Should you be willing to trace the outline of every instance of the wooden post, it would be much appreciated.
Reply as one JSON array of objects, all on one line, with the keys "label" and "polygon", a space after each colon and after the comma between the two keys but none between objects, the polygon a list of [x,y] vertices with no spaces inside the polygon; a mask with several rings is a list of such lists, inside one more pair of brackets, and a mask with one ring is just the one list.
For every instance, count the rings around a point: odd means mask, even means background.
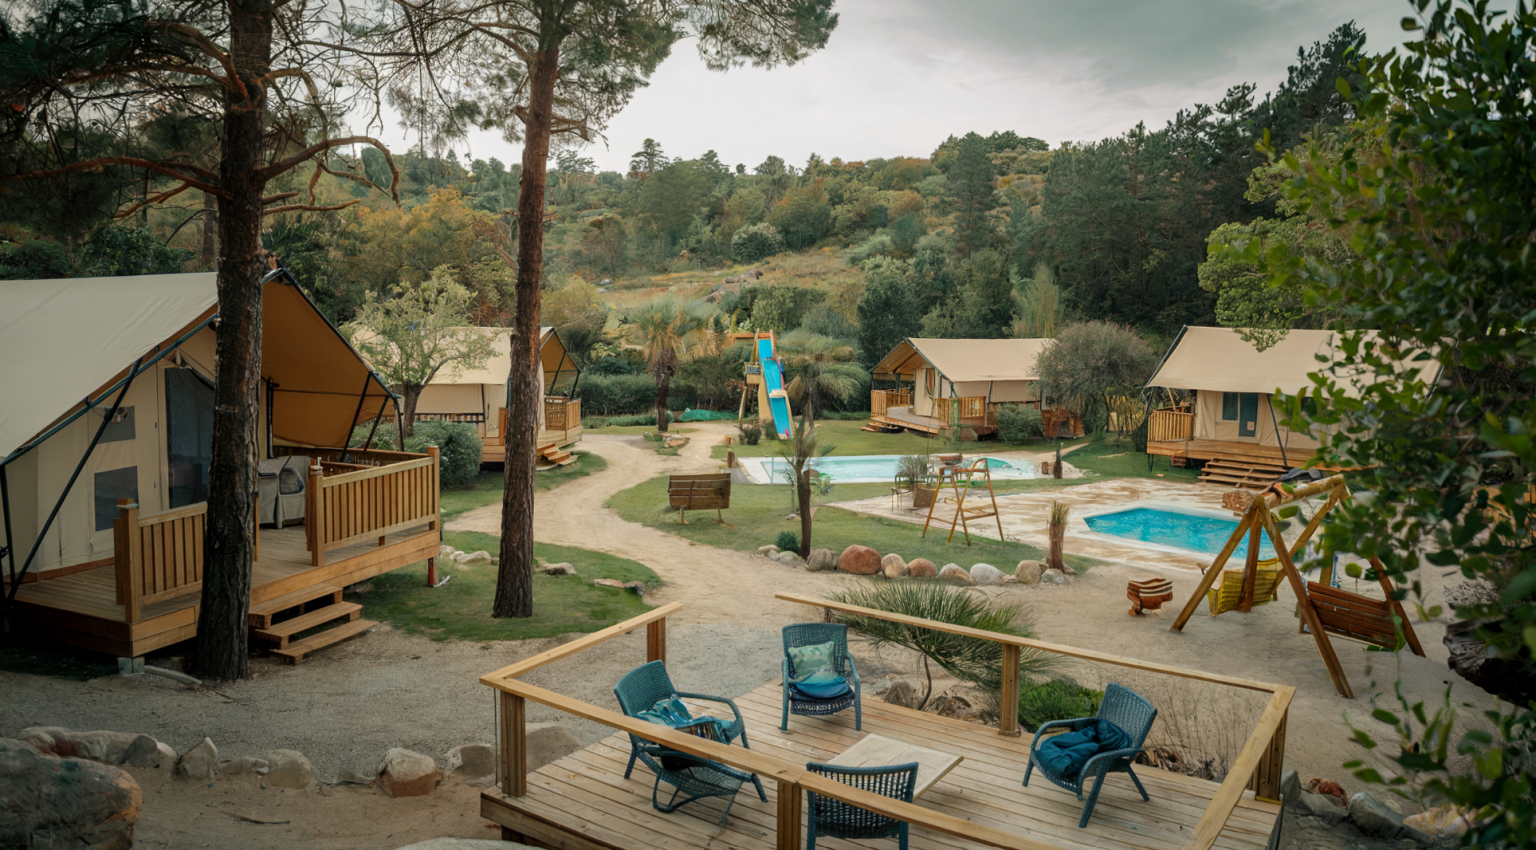
[{"label": "wooden post", "polygon": [[803,791],[800,785],[790,781],[780,780],[777,784],[777,814],[776,821],[777,831],[776,850],[801,850],[801,825],[803,810]]},{"label": "wooden post", "polygon": [[1373,556],[1369,561],[1377,575],[1379,582],[1385,593],[1387,602],[1393,612],[1401,621],[1404,638],[1412,651],[1423,658],[1425,653],[1401,603],[1394,597],[1395,589],[1382,564],[1379,559]]},{"label": "wooden post", "polygon": [[647,661],[666,661],[666,619],[661,619],[647,624]]},{"label": "wooden post", "polygon": [[527,790],[526,731],[525,701],[523,697],[498,691],[499,750],[497,763],[499,784],[504,795],[511,797],[525,796]]},{"label": "wooden post", "polygon": [[1280,781],[1283,770],[1283,764],[1288,709],[1281,718],[1252,778],[1249,786],[1257,798],[1279,804],[1281,800]]},{"label": "wooden post", "polygon": [[1243,584],[1238,606],[1239,611],[1245,613],[1251,612],[1254,602],[1258,557],[1261,540],[1261,530],[1259,522],[1254,522],[1250,529],[1243,576]]},{"label": "wooden post", "polygon": [[1018,718],[1019,690],[1020,646],[1005,644],[1002,646],[1001,699],[999,734],[1012,737],[1019,737],[1022,733]]},{"label": "wooden post", "polygon": [[429,528],[433,530],[440,530],[441,526],[440,517],[440,448],[436,446],[427,446],[427,453],[432,459],[430,488],[429,497],[434,505],[433,518],[429,524]]},{"label": "wooden post", "polygon": [[1254,508],[1251,506],[1211,566],[1205,572],[1201,582],[1196,590],[1192,593],[1170,629],[1180,632],[1211,587],[1221,576],[1222,568],[1235,550],[1242,535],[1256,524]]},{"label": "wooden post", "polygon": [[312,566],[324,566],[325,527],[325,505],[323,493],[323,467],[317,462],[310,468],[308,486],[306,490],[306,533],[312,558]]},{"label": "wooden post", "polygon": [[1312,634],[1332,680],[1339,693],[1346,698],[1353,699],[1353,693],[1337,656],[1306,591],[1305,580],[1296,568],[1288,550],[1281,539],[1273,517],[1266,511],[1263,515],[1266,530],[1274,544],[1284,572],[1290,582],[1299,602],[1303,621]]},{"label": "wooden post", "polygon": [[143,585],[142,541],[142,531],[139,526],[139,504],[122,498],[118,503],[120,513],[114,524],[114,558],[116,565],[120,602],[124,605],[125,622],[131,624],[139,621],[141,612],[140,596]]}]

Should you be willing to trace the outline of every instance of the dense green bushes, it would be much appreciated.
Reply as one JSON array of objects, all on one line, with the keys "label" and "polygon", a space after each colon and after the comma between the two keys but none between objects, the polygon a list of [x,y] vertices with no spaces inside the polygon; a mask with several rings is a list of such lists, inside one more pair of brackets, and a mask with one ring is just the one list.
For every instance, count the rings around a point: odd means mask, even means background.
[{"label": "dense green bushes", "polygon": [[1042,437],[1041,413],[1038,409],[1024,405],[1002,405],[996,413],[999,438],[1005,442],[1018,443]]},{"label": "dense green bushes", "polygon": [[[439,447],[440,484],[444,487],[465,486],[472,483],[480,468],[482,443],[473,425],[466,423],[417,421],[412,436],[406,439],[404,451],[425,454],[428,446]],[[381,422],[373,436],[371,447],[388,450],[399,447],[397,427],[393,422]],[[372,422],[354,429],[348,443],[349,447],[361,447],[367,442]]]},{"label": "dense green bushes", "polygon": [[737,229],[731,240],[732,252],[739,262],[754,263],[785,250],[785,241],[778,228],[767,222],[761,222]]},{"label": "dense green bushes", "polygon": [[[615,375],[583,375],[577,386],[576,397],[582,401],[583,414],[590,415],[608,416],[645,413],[655,407],[656,393],[654,380],[647,374],[619,374]],[[683,394],[680,387],[673,390],[673,398]]]},{"label": "dense green bushes", "polygon": [[1103,695],[1101,691],[1082,686],[1070,678],[1053,678],[1042,682],[1026,682],[1021,685],[1019,701],[1019,721],[1026,731],[1033,733],[1043,724],[1055,720],[1070,719],[1095,716]]}]

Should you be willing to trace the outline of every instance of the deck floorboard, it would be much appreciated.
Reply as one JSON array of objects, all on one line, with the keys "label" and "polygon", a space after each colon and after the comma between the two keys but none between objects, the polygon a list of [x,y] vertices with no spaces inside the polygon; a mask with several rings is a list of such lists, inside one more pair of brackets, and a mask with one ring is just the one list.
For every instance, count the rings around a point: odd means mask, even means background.
[{"label": "deck floorboard", "polygon": [[[862,732],[854,730],[852,712],[825,717],[792,716],[789,733],[779,731],[781,687],[776,682],[735,699],[745,719],[752,749],[793,762],[827,761],[870,733],[965,757],[916,802],[920,805],[1070,850],[1173,850],[1185,844],[1219,784],[1150,768],[1137,771],[1153,800],[1142,801],[1124,774],[1108,778],[1088,828],[1077,828],[1081,806],[1076,797],[1035,774],[1028,788],[1021,785],[1031,739],[999,737],[995,729],[889,705],[872,697],[864,700]],[[742,786],[724,828],[716,826],[724,801],[699,801],[667,815],[651,808],[652,773],[639,763],[628,780],[622,776],[629,756],[628,737],[621,732],[529,774],[527,796],[509,799],[493,788],[482,796],[482,812],[492,820],[546,844],[567,848],[767,850],[776,846],[776,783],[764,781],[769,801],[761,802],[750,784]],[[1263,850],[1279,814],[1279,806],[1257,800],[1247,793],[1214,846],[1223,850]],[[910,846],[923,849],[982,847],[914,827]],[[818,839],[818,848],[885,847],[889,842],[858,842]]]}]

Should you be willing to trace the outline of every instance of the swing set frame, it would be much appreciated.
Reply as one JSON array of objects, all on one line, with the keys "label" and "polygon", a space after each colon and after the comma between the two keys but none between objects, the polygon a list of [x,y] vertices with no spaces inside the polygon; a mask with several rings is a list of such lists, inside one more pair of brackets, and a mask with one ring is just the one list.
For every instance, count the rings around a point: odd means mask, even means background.
[{"label": "swing set frame", "polygon": [[[1327,512],[1352,495],[1343,475],[1334,475],[1285,493],[1270,492],[1254,497],[1237,526],[1170,628],[1181,632],[1211,587],[1223,576],[1223,568],[1245,536],[1249,539],[1238,611],[1249,612],[1253,606],[1261,535],[1268,535],[1282,570],[1296,595],[1301,632],[1312,634],[1336,690],[1349,700],[1355,697],[1330,639],[1329,634],[1393,650],[1403,641],[1419,657],[1425,654],[1381,562],[1374,556],[1368,559],[1386,595],[1385,602],[1329,586],[1331,567],[1326,567],[1322,583],[1308,582],[1296,567],[1295,558],[1317,530]],[[1275,509],[1327,492],[1327,502],[1314,514],[1295,543],[1288,547],[1280,533]],[[1324,550],[1325,562],[1331,563],[1331,552]]]},{"label": "swing set frame", "polygon": [[[954,495],[953,500],[956,506],[946,543],[952,542],[958,524],[963,531],[966,545],[971,546],[968,521],[991,517],[996,521],[1000,541],[1006,539],[1002,527],[990,476],[990,469],[986,458],[977,458],[968,466],[946,466],[940,469],[934,497],[931,503],[921,536],[925,537],[933,518],[934,509],[939,501],[947,480]],[[991,508],[984,505],[969,509],[965,508],[965,501],[973,485],[975,477],[979,472],[984,478]],[[964,488],[959,484],[964,478]]]}]

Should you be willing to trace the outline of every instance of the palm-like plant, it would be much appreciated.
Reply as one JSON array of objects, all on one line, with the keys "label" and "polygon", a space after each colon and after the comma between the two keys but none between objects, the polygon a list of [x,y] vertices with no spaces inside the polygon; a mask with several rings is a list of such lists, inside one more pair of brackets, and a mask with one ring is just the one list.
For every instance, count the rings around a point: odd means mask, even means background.
[{"label": "palm-like plant", "polygon": [[808,415],[804,413],[795,422],[791,438],[786,443],[781,455],[786,464],[784,479],[794,487],[794,496],[801,522],[800,549],[801,558],[808,558],[810,554],[813,516],[811,475],[813,471],[810,461],[830,453],[835,447],[831,445],[818,446],[815,430]]},{"label": "palm-like plant", "polygon": [[823,399],[847,400],[858,390],[863,371],[855,361],[855,349],[828,337],[795,330],[779,341],[778,349],[786,374],[792,377],[786,388],[787,394],[802,400],[803,410],[814,421],[816,408]]},{"label": "palm-like plant", "polygon": [[708,331],[708,323],[713,311],[701,303],[684,301],[671,296],[666,296],[633,308],[626,319],[635,325],[635,334],[656,385],[655,405],[658,431],[667,431],[667,403],[671,380],[681,365],[694,357],[709,353],[716,347],[715,336]]}]

